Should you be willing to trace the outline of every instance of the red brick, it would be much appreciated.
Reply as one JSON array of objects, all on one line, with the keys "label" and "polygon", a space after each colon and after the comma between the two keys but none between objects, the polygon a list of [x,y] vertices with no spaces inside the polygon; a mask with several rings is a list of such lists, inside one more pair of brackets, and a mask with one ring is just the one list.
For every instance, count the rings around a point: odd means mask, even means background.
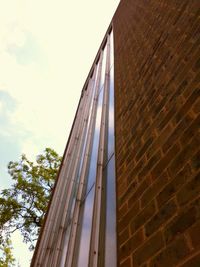
[{"label": "red brick", "polygon": [[134,233],[137,229],[143,225],[155,214],[156,210],[155,202],[153,201],[151,201],[137,216],[134,216],[136,217],[132,220],[131,225],[131,232]]},{"label": "red brick", "polygon": [[152,143],[154,139],[152,138],[154,137],[149,137],[149,138],[144,144],[141,148],[141,149],[138,153],[135,158],[136,158],[137,162],[141,157],[144,153],[145,153],[148,148]]},{"label": "red brick", "polygon": [[182,237],[173,242],[169,245],[160,253],[152,260],[151,259],[150,267],[168,267],[175,266],[188,255],[190,251],[184,238]]},{"label": "red brick", "polygon": [[118,214],[118,218],[121,219],[122,219],[123,216],[127,213],[128,209],[128,205],[129,204],[125,203],[120,207]]},{"label": "red brick", "polygon": [[127,240],[128,240],[130,236],[129,231],[129,227],[126,227],[119,235],[118,239],[120,244],[122,244]]},{"label": "red brick", "polygon": [[161,156],[161,151],[159,150],[147,161],[146,165],[144,165],[143,169],[141,171],[138,176],[138,178],[139,180],[144,178],[150,171],[156,163],[160,160]]},{"label": "red brick", "polygon": [[191,165],[194,172],[198,171],[200,167],[200,150],[198,151],[197,152],[194,156],[193,154],[193,157],[191,159]]},{"label": "red brick", "polygon": [[194,136],[190,143],[184,147],[184,148],[176,157],[172,162],[169,168],[171,173],[174,175],[175,174],[179,171],[187,160],[190,159],[197,150],[199,146],[200,142],[200,140],[197,132],[196,136]]},{"label": "red brick", "polygon": [[200,195],[200,172],[186,184],[182,187],[182,189],[178,192],[177,196],[177,200],[179,204],[180,205],[184,205],[188,203],[191,200]]},{"label": "red brick", "polygon": [[[199,67],[199,51],[198,34],[200,30],[198,9],[199,5],[198,0],[190,1],[184,0],[180,1],[152,0],[147,1],[139,0],[121,0],[113,20],[114,36],[115,63],[114,67],[115,101],[116,155],[117,159],[116,174],[117,184],[120,190],[118,208],[119,216],[118,227],[120,234],[129,226],[132,236],[139,231],[146,230],[145,240],[138,247],[133,243],[120,237],[119,248],[127,241],[129,245],[128,254],[124,253],[123,260],[132,266],[149,267],[149,261],[156,266],[179,266],[188,259],[188,266],[192,266],[190,260],[197,251],[188,253],[188,247],[183,236],[187,233],[189,245],[199,249],[192,233],[192,228],[199,223],[198,200],[198,182],[195,178],[199,169],[199,142],[198,138],[199,110],[199,84],[200,80]],[[167,244],[157,246],[156,242],[148,243],[160,230],[161,228]],[[124,203],[128,203],[127,211],[122,210]],[[132,264],[128,259],[133,252]],[[160,255],[159,261],[154,260]]]},{"label": "red brick", "polygon": [[127,187],[125,191],[121,197],[119,194],[119,202],[120,204],[124,204],[124,203],[128,198],[131,193],[137,188],[138,182],[134,180],[133,180],[131,184],[127,185]]},{"label": "red brick", "polygon": [[192,93],[189,97],[186,102],[179,111],[177,115],[176,116],[182,115],[179,117],[183,117],[188,111],[194,103],[199,96],[200,94],[200,89],[198,88],[194,88],[193,92]]},{"label": "red brick", "polygon": [[190,166],[188,165],[186,165],[171,181],[167,184],[159,194],[157,197],[157,203],[160,208],[164,203],[165,203],[172,197],[173,197],[176,193],[185,183],[187,181],[192,177],[192,171]]},{"label": "red brick", "polygon": [[[189,127],[187,129],[182,135],[180,140],[181,142],[181,143],[185,144],[189,141],[190,141],[193,136],[195,135],[198,130],[199,128],[200,130],[200,116],[199,114],[195,120],[193,120],[193,121]],[[200,142],[199,140],[199,144],[200,146]]]},{"label": "red brick", "polygon": [[164,232],[166,243],[170,242],[182,233],[183,233],[188,229],[200,219],[200,199],[196,199],[193,203],[192,202],[190,206],[186,207],[180,212],[178,214],[167,226]]},{"label": "red brick", "polygon": [[130,257],[128,258],[124,261],[119,264],[120,267],[131,267],[131,258]]},{"label": "red brick", "polygon": [[124,227],[125,229],[131,221],[136,216],[140,210],[139,201],[137,201],[132,207],[132,208],[128,210],[128,211],[121,220],[119,220],[118,226],[118,230],[119,232],[123,231]]},{"label": "red brick", "polygon": [[147,236],[148,236],[152,234],[158,230],[162,224],[166,223],[176,212],[177,210],[176,203],[172,200],[171,200],[160,209],[150,220],[145,226],[145,231]]},{"label": "red brick", "polygon": [[189,229],[189,232],[188,230],[192,243],[192,244],[195,249],[200,248],[200,221]]},{"label": "red brick", "polygon": [[181,267],[199,267],[200,265],[200,253],[196,255],[188,260],[187,262],[180,266]]},{"label": "red brick", "polygon": [[[187,129],[190,124],[192,120],[193,119],[189,116],[185,116],[187,117],[183,117],[179,124],[177,125],[176,126],[176,127],[172,133],[167,139],[162,148],[164,153],[166,153],[168,150],[176,141],[182,134],[185,129]],[[176,123],[177,124],[177,121]]]},{"label": "red brick", "polygon": [[163,173],[163,175],[158,179],[150,186],[149,187],[145,192],[141,198],[141,203],[142,207],[145,207],[149,202],[150,201],[158,195],[159,193],[167,183],[168,181],[168,177],[167,173]]},{"label": "red brick", "polygon": [[164,243],[162,234],[161,232],[157,232],[156,234],[149,239],[137,250],[135,252],[132,257],[133,257],[133,266],[139,266],[147,260],[164,247]]},{"label": "red brick", "polygon": [[125,257],[130,256],[130,254],[142,244],[144,240],[144,236],[143,231],[141,228],[140,230],[138,230],[135,234],[131,236],[131,238],[124,243],[120,248],[120,252],[121,258],[127,258]]},{"label": "red brick", "polygon": [[130,207],[131,207],[136,200],[142,196],[142,195],[147,189],[150,185],[151,182],[149,177],[147,177],[138,187],[137,189],[132,195],[128,201],[129,208]]},{"label": "red brick", "polygon": [[181,147],[177,144],[175,144],[165,155],[158,163],[154,168],[151,173],[154,180],[158,178],[163,172],[172,160],[174,156],[175,155],[179,152],[180,148]]}]

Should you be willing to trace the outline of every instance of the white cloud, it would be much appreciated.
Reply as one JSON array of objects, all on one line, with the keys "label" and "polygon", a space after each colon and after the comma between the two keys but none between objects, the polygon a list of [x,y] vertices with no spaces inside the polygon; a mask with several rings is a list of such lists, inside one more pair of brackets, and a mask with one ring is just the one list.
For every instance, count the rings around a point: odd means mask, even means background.
[{"label": "white cloud", "polygon": [[[13,252],[15,258],[18,264],[19,262],[21,267],[26,267],[30,266],[30,261],[33,252],[29,251],[26,244],[23,243],[23,239],[19,231],[15,231],[12,235],[12,244],[15,249]],[[23,251],[23,256],[22,254]]]}]

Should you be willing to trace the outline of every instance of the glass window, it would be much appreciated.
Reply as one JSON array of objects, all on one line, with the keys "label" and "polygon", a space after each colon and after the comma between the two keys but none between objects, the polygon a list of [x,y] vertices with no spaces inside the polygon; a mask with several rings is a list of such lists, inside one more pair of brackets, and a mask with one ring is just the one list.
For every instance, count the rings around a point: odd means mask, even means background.
[{"label": "glass window", "polygon": [[87,192],[90,190],[94,183],[96,178],[96,171],[97,163],[98,151],[99,141],[100,129],[101,117],[102,107],[103,95],[103,91],[102,89],[99,95],[97,111],[95,128],[93,140],[92,152],[91,155],[89,171],[88,178]]},{"label": "glass window", "polygon": [[113,31],[111,31],[110,38],[110,67],[112,67],[114,63],[114,50],[113,52],[114,47],[112,46],[114,46],[113,37]]},{"label": "glass window", "polygon": [[67,228],[66,226],[66,231],[65,233],[63,243],[64,241],[63,248],[63,253],[61,259],[60,267],[64,267],[65,265],[66,258],[69,241],[69,239],[72,223],[73,214],[75,203],[75,194],[72,201],[72,207],[71,209],[69,218]]},{"label": "glass window", "polygon": [[109,102],[109,106],[108,123],[108,158],[107,156],[108,160],[113,153],[114,151],[114,85],[113,70],[113,66],[110,71],[110,81]]},{"label": "glass window", "polygon": [[70,228],[72,227],[68,227],[65,233],[64,240],[63,252],[62,255],[61,260],[60,267],[64,267],[65,265],[66,258],[67,252],[69,242]]},{"label": "glass window", "polygon": [[105,80],[105,76],[106,62],[107,48],[107,47],[106,45],[103,51],[103,55],[102,68],[101,76],[100,85],[100,89],[101,89],[103,85]]},{"label": "glass window", "polygon": [[108,163],[107,167],[107,173],[106,204],[106,223],[105,244],[105,267],[116,267],[117,265],[117,261],[116,263],[117,258],[116,241],[116,198],[115,177],[115,171],[114,154]]},{"label": "glass window", "polygon": [[85,155],[85,151],[87,140],[89,128],[91,117],[93,102],[95,90],[96,82],[97,80],[98,66],[96,66],[97,70],[96,73],[94,70],[93,77],[94,75],[96,76],[92,78],[94,78],[94,82],[92,82],[92,80],[89,81],[94,84],[92,84],[92,88],[89,89],[92,90],[91,97],[91,99],[89,99],[90,103],[88,118],[86,134],[85,135],[83,147],[81,158],[80,166],[81,166],[79,170],[79,177],[81,174],[81,168],[83,163],[83,159]]},{"label": "glass window", "polygon": [[91,191],[89,193],[83,204],[82,209],[84,209],[83,216],[83,220],[81,234],[80,245],[78,258],[78,262],[77,266],[80,267],[88,267],[89,254],[90,242],[91,233],[92,223],[93,208],[94,196],[94,188],[95,190],[94,186]]},{"label": "glass window", "polygon": [[[110,38],[110,67],[111,65],[110,71],[109,94],[109,100],[108,123],[108,140],[107,157],[108,161],[105,168],[106,176],[106,216],[105,237],[105,267],[117,267],[117,259],[116,236],[116,195],[115,172],[115,165],[114,142],[114,73],[113,60],[114,62],[113,53],[113,34],[111,31]],[[109,256],[112,255],[112,257]]]}]

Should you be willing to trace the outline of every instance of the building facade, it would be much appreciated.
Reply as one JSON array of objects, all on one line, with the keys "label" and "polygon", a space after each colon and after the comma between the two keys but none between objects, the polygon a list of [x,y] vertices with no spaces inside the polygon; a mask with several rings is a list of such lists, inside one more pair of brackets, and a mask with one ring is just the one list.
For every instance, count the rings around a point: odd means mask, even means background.
[{"label": "building facade", "polygon": [[122,0],[116,11],[84,85],[68,142],[49,206],[32,261],[31,266],[52,267],[116,266],[125,267],[179,267],[200,267],[200,177],[199,172],[200,154],[199,117],[200,105],[199,94],[200,72],[200,23],[199,18],[200,2],[196,0],[169,1],[165,0]]}]

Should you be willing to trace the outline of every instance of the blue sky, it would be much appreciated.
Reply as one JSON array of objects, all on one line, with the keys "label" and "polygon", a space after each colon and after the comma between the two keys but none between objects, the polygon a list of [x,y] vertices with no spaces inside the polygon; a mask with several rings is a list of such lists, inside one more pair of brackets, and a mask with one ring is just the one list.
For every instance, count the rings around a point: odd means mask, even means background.
[{"label": "blue sky", "polygon": [[[19,156],[24,152],[31,160],[46,147],[52,147],[62,155],[74,116],[81,90],[87,75],[109,23],[119,2],[118,0],[103,1],[91,0],[80,1],[58,0],[0,0],[0,189],[9,186],[11,182],[7,172],[7,165],[10,160],[18,160]],[[29,266],[31,255],[27,250],[26,246],[22,244],[19,233],[15,233],[13,237],[15,256],[23,267]]]}]

